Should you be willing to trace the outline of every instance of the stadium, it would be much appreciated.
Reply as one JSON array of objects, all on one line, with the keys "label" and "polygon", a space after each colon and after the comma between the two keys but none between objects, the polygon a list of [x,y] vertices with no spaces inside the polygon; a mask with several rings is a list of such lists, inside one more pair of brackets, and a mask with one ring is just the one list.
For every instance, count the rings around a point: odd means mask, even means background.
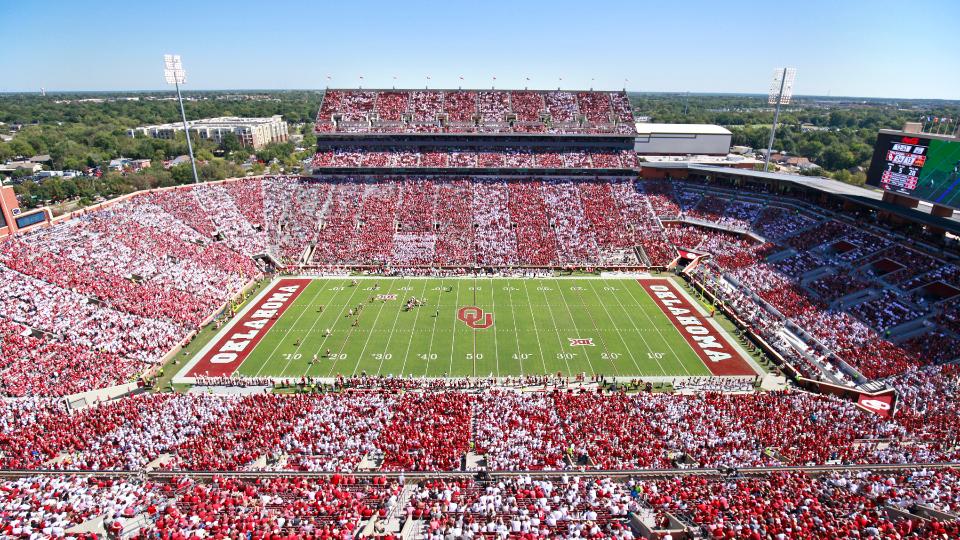
[{"label": "stadium", "polygon": [[958,385],[960,267],[933,239],[957,228],[955,221],[804,177],[698,165],[642,163],[634,151],[634,115],[626,93],[588,90],[381,90],[328,88],[316,116],[317,146],[310,175],[250,177],[139,192],[53,219],[42,215],[0,241],[0,391],[4,395],[0,441],[0,535],[12,537],[309,538],[948,538],[960,536]]}]

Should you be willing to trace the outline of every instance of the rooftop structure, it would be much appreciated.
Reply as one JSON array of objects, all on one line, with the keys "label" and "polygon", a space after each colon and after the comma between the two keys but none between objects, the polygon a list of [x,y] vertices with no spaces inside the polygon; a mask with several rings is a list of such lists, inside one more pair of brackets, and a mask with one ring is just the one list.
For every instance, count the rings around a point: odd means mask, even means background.
[{"label": "rooftop structure", "polygon": [[636,129],[635,149],[637,153],[642,155],[663,156],[693,155],[726,156],[730,149],[732,135],[730,131],[720,125],[698,124],[635,123]]}]

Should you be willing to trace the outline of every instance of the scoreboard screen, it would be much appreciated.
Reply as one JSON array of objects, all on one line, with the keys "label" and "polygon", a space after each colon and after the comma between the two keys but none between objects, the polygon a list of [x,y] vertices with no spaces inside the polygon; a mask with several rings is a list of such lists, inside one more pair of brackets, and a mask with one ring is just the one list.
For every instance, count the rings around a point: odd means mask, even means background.
[{"label": "scoreboard screen", "polygon": [[960,141],[947,141],[922,137],[911,134],[879,133],[873,158],[868,173],[867,183],[892,192],[955,208],[960,207]]},{"label": "scoreboard screen", "polygon": [[46,212],[42,210],[40,210],[27,214],[22,214],[15,218],[18,229],[23,229],[47,220],[47,216]]}]

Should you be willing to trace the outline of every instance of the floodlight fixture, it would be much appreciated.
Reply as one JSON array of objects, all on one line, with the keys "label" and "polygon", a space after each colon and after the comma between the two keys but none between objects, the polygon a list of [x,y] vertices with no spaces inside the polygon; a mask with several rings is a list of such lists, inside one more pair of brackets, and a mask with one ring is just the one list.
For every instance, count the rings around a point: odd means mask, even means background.
[{"label": "floodlight fixture", "polygon": [[775,112],[766,154],[764,164],[764,172],[768,171],[769,163],[778,122],[781,105],[791,103],[796,72],[796,68],[777,68],[774,72],[768,96],[768,103],[775,106]]},{"label": "floodlight fixture", "polygon": [[167,84],[184,84],[186,81],[186,74],[183,68],[180,55],[172,55],[168,54],[164,56],[164,73]]},{"label": "floodlight fixture", "polygon": [[164,74],[166,82],[175,86],[178,100],[180,106],[181,116],[185,133],[192,170],[194,183],[199,183],[190,135],[189,125],[186,118],[182,97],[179,86],[186,82],[186,75],[182,63],[180,55],[164,54]]},{"label": "floodlight fixture", "polygon": [[794,81],[796,76],[796,68],[777,68],[774,72],[768,96],[768,103],[772,105],[777,104],[789,104],[792,98]]}]

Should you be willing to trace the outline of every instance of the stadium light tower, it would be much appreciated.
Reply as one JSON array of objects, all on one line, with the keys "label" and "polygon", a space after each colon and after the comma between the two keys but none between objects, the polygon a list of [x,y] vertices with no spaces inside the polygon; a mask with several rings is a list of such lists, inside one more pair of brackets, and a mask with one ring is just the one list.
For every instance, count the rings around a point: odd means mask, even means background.
[{"label": "stadium light tower", "polygon": [[764,163],[764,172],[768,171],[769,163],[780,111],[781,105],[789,104],[791,100],[793,91],[793,86],[796,74],[796,68],[777,68],[774,72],[768,97],[768,103],[775,105],[775,113],[767,150]]},{"label": "stadium light tower", "polygon": [[199,183],[189,130],[179,85],[185,83],[186,75],[182,63],[180,55],[174,55],[166,54],[164,57],[164,74],[166,82],[175,86],[180,107],[182,119],[186,137],[194,181],[195,183]]}]

